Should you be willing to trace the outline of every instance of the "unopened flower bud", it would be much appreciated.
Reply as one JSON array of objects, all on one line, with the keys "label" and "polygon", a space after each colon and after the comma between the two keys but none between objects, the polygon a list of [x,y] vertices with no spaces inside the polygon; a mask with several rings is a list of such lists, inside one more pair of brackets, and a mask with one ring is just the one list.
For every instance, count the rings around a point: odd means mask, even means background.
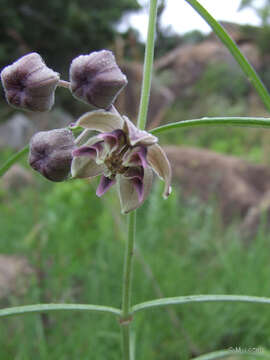
[{"label": "unopened flower bud", "polygon": [[112,103],[113,103],[120,92],[127,84],[127,79],[116,63],[115,58],[112,52],[107,50],[100,50],[102,51],[94,52],[88,55],[81,55],[73,60],[70,67],[70,89],[75,97],[97,108],[108,109]]},{"label": "unopened flower bud", "polygon": [[41,112],[50,110],[54,103],[54,92],[59,80],[59,74],[47,67],[39,54],[35,53],[31,53],[22,57],[12,64],[4,68],[1,73],[1,80],[5,91],[6,99],[9,104],[18,108],[22,108],[28,110]]},{"label": "unopened flower bud", "polygon": [[59,182],[64,180],[68,177],[71,168],[72,152],[75,147],[73,133],[67,129],[55,129],[55,130],[39,132],[32,137],[30,144],[29,162],[32,168],[42,174],[43,176],[52,181]]}]

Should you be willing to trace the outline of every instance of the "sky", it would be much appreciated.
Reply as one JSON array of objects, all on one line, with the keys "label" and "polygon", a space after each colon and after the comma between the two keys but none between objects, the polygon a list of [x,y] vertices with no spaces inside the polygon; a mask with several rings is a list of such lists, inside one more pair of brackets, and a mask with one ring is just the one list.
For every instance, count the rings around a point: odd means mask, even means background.
[{"label": "sky", "polygon": [[[205,33],[210,32],[210,28],[205,22],[185,0],[166,0],[167,2],[166,9],[162,16],[162,24],[164,27],[171,26],[173,31],[180,34],[197,29]],[[259,20],[254,11],[247,9],[238,11],[239,5],[241,0],[200,0],[200,3],[218,20],[224,20],[244,24],[259,25]],[[139,31],[143,40],[146,38],[148,17],[147,14],[147,8],[145,8],[140,13],[126,16],[121,25],[120,26],[120,30],[126,30],[130,25]],[[144,6],[148,4],[150,0],[138,0],[140,4]]]}]

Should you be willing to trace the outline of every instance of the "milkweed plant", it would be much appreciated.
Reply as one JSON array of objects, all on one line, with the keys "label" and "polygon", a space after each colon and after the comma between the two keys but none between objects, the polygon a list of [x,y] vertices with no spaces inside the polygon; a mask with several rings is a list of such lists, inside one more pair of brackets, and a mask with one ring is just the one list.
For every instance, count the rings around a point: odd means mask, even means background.
[{"label": "milkweed plant", "polygon": [[[150,0],[148,30],[146,45],[143,78],[140,103],[137,122],[118,112],[114,104],[115,100],[128,83],[128,79],[121,71],[112,52],[108,50],[95,51],[76,57],[71,63],[69,71],[69,81],[62,80],[59,74],[47,66],[40,55],[33,52],[22,57],[1,71],[1,80],[7,102],[12,106],[20,109],[37,112],[49,111],[53,107],[56,87],[67,87],[72,97],[89,105],[89,110],[67,128],[38,132],[32,138],[29,145],[10,158],[0,169],[0,175],[4,174],[19,158],[29,152],[29,165],[50,181],[61,182],[70,179],[100,177],[99,184],[96,190],[96,196],[101,197],[113,186],[117,187],[122,213],[127,218],[128,224],[122,288],[122,308],[118,309],[113,307],[88,304],[44,304],[30,305],[0,309],[0,316],[5,316],[30,312],[40,312],[61,310],[88,311],[110,313],[118,319],[122,334],[122,352],[124,360],[135,359],[134,350],[131,346],[131,328],[137,312],[151,308],[195,302],[218,302],[222,301],[259,303],[270,304],[270,298],[235,295],[194,295],[157,299],[131,306],[132,296],[132,264],[136,230],[136,210],[142,205],[151,191],[153,176],[157,175],[164,183],[163,199],[170,195],[172,170],[165,152],[159,144],[157,135],[190,126],[231,125],[270,127],[270,118],[224,117],[195,119],[171,123],[154,129],[149,132],[145,130],[147,119],[154,53],[155,31],[157,8],[157,0]],[[230,37],[222,27],[197,0],[184,0],[201,15],[232,54],[258,93],[266,107],[270,112],[270,97],[265,87],[255,71]],[[231,351],[221,350],[213,353],[200,356],[196,359],[212,359],[231,356]]]}]

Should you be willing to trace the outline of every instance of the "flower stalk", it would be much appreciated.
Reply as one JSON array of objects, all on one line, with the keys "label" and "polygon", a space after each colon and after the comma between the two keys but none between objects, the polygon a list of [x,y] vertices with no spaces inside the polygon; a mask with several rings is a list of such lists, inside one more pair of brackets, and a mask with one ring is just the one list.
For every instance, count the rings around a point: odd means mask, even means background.
[{"label": "flower stalk", "polygon": [[136,228],[136,211],[132,211],[128,216],[128,236],[124,261],[123,287],[122,300],[122,312],[120,321],[122,334],[122,338],[123,360],[130,360],[130,324],[132,320],[132,315],[130,311],[131,296],[132,274],[132,268],[134,247]]},{"label": "flower stalk", "polygon": [[[132,315],[130,311],[132,276],[132,269],[134,246],[136,231],[136,211],[129,213],[128,234],[124,263],[123,289],[122,302],[122,318],[121,322],[122,328],[122,336],[123,358],[125,360],[130,360],[131,358],[130,344],[131,340],[130,331],[130,323],[132,320]],[[139,129],[144,130],[146,125],[148,108],[150,95],[152,71],[153,66],[155,33],[157,9],[157,0],[150,0],[150,7],[148,25],[148,31],[145,52],[143,78],[137,126]]]},{"label": "flower stalk", "polygon": [[147,38],[145,50],[144,67],[143,74],[143,78],[140,102],[139,112],[138,116],[137,125],[138,128],[144,130],[146,125],[148,108],[150,96],[151,83],[153,64],[154,55],[155,33],[156,22],[157,12],[157,0],[151,0],[150,3],[149,17]]}]

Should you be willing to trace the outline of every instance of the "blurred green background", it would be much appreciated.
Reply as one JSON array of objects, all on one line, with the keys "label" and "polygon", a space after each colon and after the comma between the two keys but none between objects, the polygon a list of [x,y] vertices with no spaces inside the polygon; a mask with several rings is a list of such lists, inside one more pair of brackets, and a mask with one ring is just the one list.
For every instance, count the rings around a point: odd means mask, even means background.
[{"label": "blurred green background", "polygon": [[[27,185],[0,182],[0,254],[24,256],[34,270],[25,283],[0,299],[1,307],[47,302],[71,302],[121,306],[121,287],[124,247],[126,235],[126,218],[121,215],[118,200],[114,189],[101,199],[97,199],[95,193],[96,181],[70,181],[59,184],[51,183],[30,171],[25,158],[19,164],[31,174],[31,180]],[[156,298],[195,294],[243,294],[270,297],[270,250],[269,233],[262,228],[248,245],[240,238],[237,218],[230,225],[225,227],[214,199],[205,205],[193,196],[183,202],[180,189],[177,185],[167,201],[162,200],[162,184],[155,182],[151,195],[138,213],[138,230],[134,265],[133,304]],[[45,2],[10,0],[1,0],[0,31],[0,69],[28,51],[40,52],[47,64],[67,78],[68,65],[74,56],[106,47],[116,51],[122,64],[143,63],[143,47],[135,30],[130,29],[124,34],[119,34],[115,26],[125,12],[137,10],[139,6],[135,0],[107,1],[49,1]],[[137,359],[158,360],[190,359],[193,355],[232,347],[253,348],[270,348],[270,307],[249,304],[212,304],[189,305],[151,310],[137,315],[134,322]],[[110,315],[54,312],[49,314],[20,316],[0,320],[0,359],[11,360],[120,359],[120,340],[119,324]],[[205,116],[268,116],[240,70],[229,62],[219,61],[209,61],[197,78],[178,92],[173,67],[157,67],[154,80],[158,87],[167,87],[174,95],[174,99],[165,110],[160,124]],[[199,147],[269,166],[269,147],[270,133],[265,130],[226,127],[187,129],[163,135],[160,143]],[[248,26],[240,27],[239,46],[248,41],[258,53],[258,71],[269,88],[270,82],[269,59],[270,53],[269,38],[270,30],[267,18],[262,16],[262,26],[255,28]],[[197,31],[182,36],[169,32],[158,26],[156,53],[158,61],[177,47],[197,46],[210,39]],[[72,120],[87,108],[71,100],[64,89],[57,94],[56,110],[65,112]],[[2,97],[0,105],[0,122],[3,127],[17,111],[8,107]],[[1,164],[15,151],[12,147],[2,146],[0,153]],[[253,6],[252,2],[243,2],[243,6]],[[162,7],[166,3],[161,3],[159,14],[162,17]]]}]

